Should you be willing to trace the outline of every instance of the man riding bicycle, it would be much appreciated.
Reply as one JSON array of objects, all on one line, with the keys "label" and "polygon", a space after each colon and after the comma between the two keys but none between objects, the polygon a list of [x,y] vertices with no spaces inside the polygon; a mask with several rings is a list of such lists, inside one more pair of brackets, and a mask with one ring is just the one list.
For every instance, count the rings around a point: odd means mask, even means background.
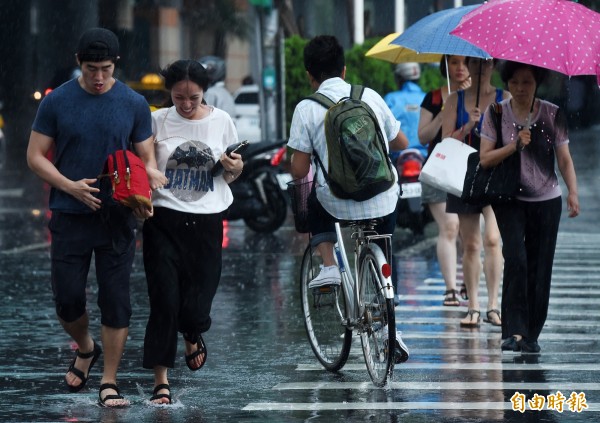
[{"label": "man riding bicycle", "polygon": [[[378,218],[379,222],[375,228],[377,233],[393,235],[396,219],[396,207],[400,191],[399,185],[395,183],[391,184],[390,188],[364,201],[347,200],[336,197],[331,191],[322,170],[319,166],[315,166],[316,190],[316,199],[308,201],[311,212],[311,244],[321,255],[323,263],[320,273],[309,284],[309,288],[341,284],[341,276],[333,254],[333,246],[336,241],[334,222],[338,220],[361,220]],[[324,123],[327,109],[315,101],[306,99],[297,104],[293,114],[288,145],[293,151],[291,162],[291,173],[294,178],[303,178],[308,174],[312,158],[316,155],[321,159],[321,165],[328,168],[327,151]],[[321,35],[314,38],[304,48],[304,64],[310,84],[313,90],[326,96],[334,102],[338,102],[341,98],[350,96],[351,85],[344,81],[346,69],[343,48],[334,36]],[[400,128],[400,124],[394,117],[383,99],[373,89],[365,88],[361,99],[370,106],[374,113],[391,150],[400,150],[408,147],[408,140]],[[397,334],[396,355],[397,363],[408,360],[408,349]],[[396,182],[398,179],[395,168],[391,167]]]}]

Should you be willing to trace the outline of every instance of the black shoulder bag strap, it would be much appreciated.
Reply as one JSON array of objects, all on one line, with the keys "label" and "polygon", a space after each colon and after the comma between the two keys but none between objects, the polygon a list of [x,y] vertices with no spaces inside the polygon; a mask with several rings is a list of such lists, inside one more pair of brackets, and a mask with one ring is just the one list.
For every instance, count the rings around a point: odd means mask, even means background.
[{"label": "black shoulder bag strap", "polygon": [[498,103],[492,103],[491,107],[493,112],[492,114],[492,118],[495,126],[497,138],[496,141],[496,149],[503,147],[502,134],[502,122],[501,124],[502,116],[502,106]]}]

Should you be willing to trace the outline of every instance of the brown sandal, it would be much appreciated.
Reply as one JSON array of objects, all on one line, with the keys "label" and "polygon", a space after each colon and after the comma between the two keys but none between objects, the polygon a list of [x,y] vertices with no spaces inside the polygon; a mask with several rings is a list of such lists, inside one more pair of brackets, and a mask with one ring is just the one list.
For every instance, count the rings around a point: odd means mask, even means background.
[{"label": "brown sandal", "polygon": [[460,306],[460,301],[459,301],[457,296],[458,292],[456,289],[449,289],[444,292],[444,296],[445,296],[443,303],[444,306]]}]

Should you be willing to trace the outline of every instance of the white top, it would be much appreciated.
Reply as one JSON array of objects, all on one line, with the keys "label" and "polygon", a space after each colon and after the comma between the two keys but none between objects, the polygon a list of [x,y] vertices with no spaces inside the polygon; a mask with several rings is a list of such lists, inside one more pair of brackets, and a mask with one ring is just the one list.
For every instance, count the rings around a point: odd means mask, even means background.
[{"label": "white top", "polygon": [[229,145],[236,143],[238,139],[234,124],[227,113],[213,106],[208,116],[199,120],[191,120],[181,117],[174,107],[159,109],[152,113],[152,127],[155,138],[155,150],[158,169],[164,172],[169,181],[164,188],[153,192],[152,199],[154,207],[164,207],[188,213],[203,214],[219,213],[227,209],[233,201],[233,196],[229,187],[222,175],[213,179],[210,170]]},{"label": "white top", "polygon": [[[319,165],[315,166],[317,177],[317,198],[327,212],[336,218],[344,220],[383,217],[393,212],[396,207],[400,191],[398,183],[393,184],[388,190],[377,195],[371,199],[359,202],[352,200],[339,199],[333,195],[324,179]],[[304,99],[295,108],[290,129],[289,147],[302,152],[312,154],[313,146],[329,174],[324,124],[324,120],[327,109],[313,100]],[[381,130],[388,141],[394,140],[400,129],[400,124],[395,118],[381,96],[371,89],[365,88],[362,98],[372,109],[377,117]],[[349,97],[351,86],[340,78],[331,78],[322,82],[317,92],[324,94],[335,102],[344,97]],[[392,167],[396,182],[398,178],[395,166]]]}]

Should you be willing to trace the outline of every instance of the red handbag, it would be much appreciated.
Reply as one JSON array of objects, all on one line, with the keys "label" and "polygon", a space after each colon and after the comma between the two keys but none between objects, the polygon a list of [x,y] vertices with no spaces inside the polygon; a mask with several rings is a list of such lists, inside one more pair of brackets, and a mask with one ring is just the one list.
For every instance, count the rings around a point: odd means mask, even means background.
[{"label": "red handbag", "polygon": [[128,150],[118,150],[108,156],[104,168],[104,175],[110,178],[112,185],[112,198],[116,201],[129,207],[134,209],[142,205],[150,210],[151,206],[151,191],[145,166],[141,159],[132,152]]}]

